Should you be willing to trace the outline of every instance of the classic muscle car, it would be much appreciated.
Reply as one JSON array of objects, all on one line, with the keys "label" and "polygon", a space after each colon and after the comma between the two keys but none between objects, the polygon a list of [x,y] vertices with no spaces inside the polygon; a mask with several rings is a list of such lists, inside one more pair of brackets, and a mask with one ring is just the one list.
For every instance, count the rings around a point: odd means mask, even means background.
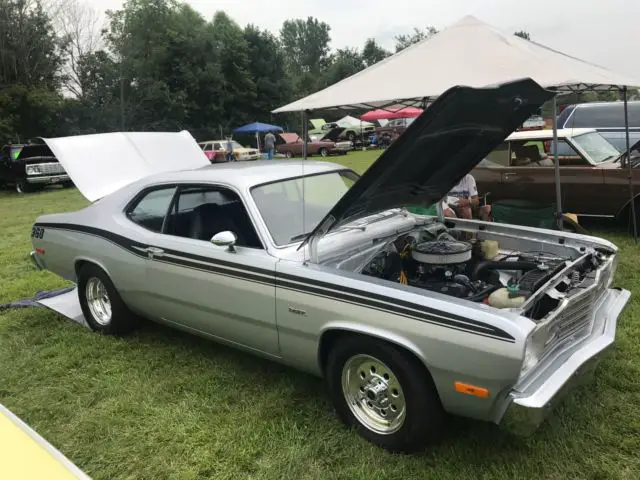
[{"label": "classic muscle car", "polygon": [[17,145],[3,146],[0,152],[0,184],[13,185],[18,193],[26,193],[44,189],[48,185],[61,184],[66,187],[72,186],[73,184],[63,168],[46,144],[35,144]]},{"label": "classic muscle car", "polygon": [[[213,140],[199,143],[199,144],[207,157],[213,163],[227,162],[226,154],[227,154],[227,140]],[[256,160],[260,158],[260,151],[257,149],[244,147],[236,141],[233,141],[233,153],[237,161],[243,161]]]},{"label": "classic muscle car", "polygon": [[[253,162],[209,166],[187,146],[189,134],[125,134],[139,148],[120,151],[121,161],[145,167],[126,169],[127,179],[77,178],[80,191],[93,203],[81,211],[37,217],[32,232],[34,263],[76,283],[79,301],[89,327],[104,334],[123,334],[134,328],[141,316],[262,355],[324,378],[339,417],[369,440],[391,451],[414,451],[440,435],[446,412],[488,421],[525,433],[538,425],[565,390],[585,377],[614,340],[617,319],[631,294],[611,286],[616,267],[616,246],[602,239],[564,232],[410,214],[405,204],[436,205],[457,182],[552,95],[529,79],[485,89],[456,87],[443,94],[361,177],[339,164],[309,161]],[[47,140],[72,176],[87,167],[80,142],[73,137]],[[181,171],[170,171],[171,151],[182,152]]]},{"label": "classic muscle car", "polygon": [[[301,137],[295,133],[282,133],[276,135],[276,152],[283,154],[288,158],[299,156],[303,154],[304,143]],[[337,145],[334,141],[326,140],[307,141],[307,156],[318,155],[325,157],[336,154],[346,154],[349,148],[345,145]]]},{"label": "classic muscle car", "polygon": [[[622,154],[595,129],[558,129],[558,150],[563,211],[582,215],[614,217],[625,221],[629,221],[628,169],[623,164],[627,153]],[[472,173],[481,192],[490,192],[490,200],[518,199],[547,204],[556,202],[555,176],[552,146],[553,130],[538,130],[513,133],[481,162]],[[631,161],[634,168],[640,164],[639,142],[631,150]],[[633,180],[636,194],[640,194],[640,169],[633,168]]]}]

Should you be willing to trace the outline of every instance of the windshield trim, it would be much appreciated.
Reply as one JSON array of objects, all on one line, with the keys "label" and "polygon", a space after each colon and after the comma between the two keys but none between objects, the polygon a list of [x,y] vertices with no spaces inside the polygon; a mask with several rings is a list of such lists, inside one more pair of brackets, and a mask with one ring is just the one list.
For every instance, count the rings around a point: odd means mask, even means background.
[{"label": "windshield trim", "polygon": [[361,176],[361,175],[349,168],[343,167],[330,170],[302,175],[283,177],[279,179],[253,185],[249,189],[249,195],[264,226],[266,235],[268,235],[271,244],[275,249],[280,250],[290,248],[293,246],[298,245],[308,237],[292,242],[288,242],[285,244],[277,244],[257,203],[254,198],[253,191],[254,189],[278,183],[304,178],[310,178],[315,176],[336,173],[349,173],[356,176],[356,182]]}]

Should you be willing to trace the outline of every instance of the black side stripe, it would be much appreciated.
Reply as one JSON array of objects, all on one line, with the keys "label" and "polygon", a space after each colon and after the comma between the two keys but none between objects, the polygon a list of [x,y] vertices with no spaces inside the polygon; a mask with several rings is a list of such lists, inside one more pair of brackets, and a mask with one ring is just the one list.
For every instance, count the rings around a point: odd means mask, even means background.
[{"label": "black side stripe", "polygon": [[[155,258],[156,261],[245,280],[266,285],[273,285],[290,290],[312,294],[399,315],[437,325],[513,343],[515,338],[503,330],[485,323],[437,310],[423,305],[353,288],[279,272],[276,275],[273,271],[257,267],[241,265],[228,261],[214,259],[194,254],[163,248],[164,256]],[[149,245],[143,244],[106,230],[82,225],[55,223],[39,223],[35,226],[85,233],[105,239],[139,257],[148,258],[144,251]]]}]

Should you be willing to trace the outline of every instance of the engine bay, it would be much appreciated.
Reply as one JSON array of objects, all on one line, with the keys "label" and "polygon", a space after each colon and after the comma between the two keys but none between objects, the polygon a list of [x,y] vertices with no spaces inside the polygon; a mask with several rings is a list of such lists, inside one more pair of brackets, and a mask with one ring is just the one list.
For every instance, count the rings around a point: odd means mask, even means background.
[{"label": "engine bay", "polygon": [[[556,253],[540,251],[504,251],[499,248],[498,241],[469,238],[468,232],[456,232],[444,228],[435,231],[424,229],[399,236],[385,244],[364,266],[360,273],[474,302],[481,302],[497,308],[517,308],[523,306],[532,295],[576,260],[570,256],[562,256]],[[592,252],[576,265],[556,289],[565,291],[578,286],[602,263],[603,259],[597,252]],[[554,309],[552,301],[545,310]]]}]

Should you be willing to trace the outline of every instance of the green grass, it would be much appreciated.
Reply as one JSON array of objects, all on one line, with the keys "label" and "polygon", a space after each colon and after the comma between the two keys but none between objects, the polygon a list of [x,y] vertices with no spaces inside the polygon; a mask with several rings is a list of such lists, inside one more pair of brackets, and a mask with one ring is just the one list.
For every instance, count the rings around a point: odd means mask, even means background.
[{"label": "green grass", "polygon": [[[640,322],[640,289],[638,249],[626,235],[609,231],[604,234],[622,248],[616,283],[632,290],[634,296],[619,323],[617,344],[600,365],[594,383],[573,393],[536,435],[526,440],[510,437],[493,425],[454,418],[444,432],[443,442],[423,454],[410,456],[392,455],[378,449],[346,429],[336,420],[320,379],[151,323],[128,337],[115,338],[99,336],[42,308],[0,312],[0,402],[16,413],[95,479],[372,479],[453,479],[498,478],[591,479],[640,478]],[[58,190],[21,197],[9,191],[0,193],[0,303],[34,295],[36,291],[58,287],[65,284],[50,273],[34,271],[27,258],[31,223],[38,214],[77,209],[86,203],[75,190]],[[362,172],[377,152],[355,152],[332,159]]]}]

